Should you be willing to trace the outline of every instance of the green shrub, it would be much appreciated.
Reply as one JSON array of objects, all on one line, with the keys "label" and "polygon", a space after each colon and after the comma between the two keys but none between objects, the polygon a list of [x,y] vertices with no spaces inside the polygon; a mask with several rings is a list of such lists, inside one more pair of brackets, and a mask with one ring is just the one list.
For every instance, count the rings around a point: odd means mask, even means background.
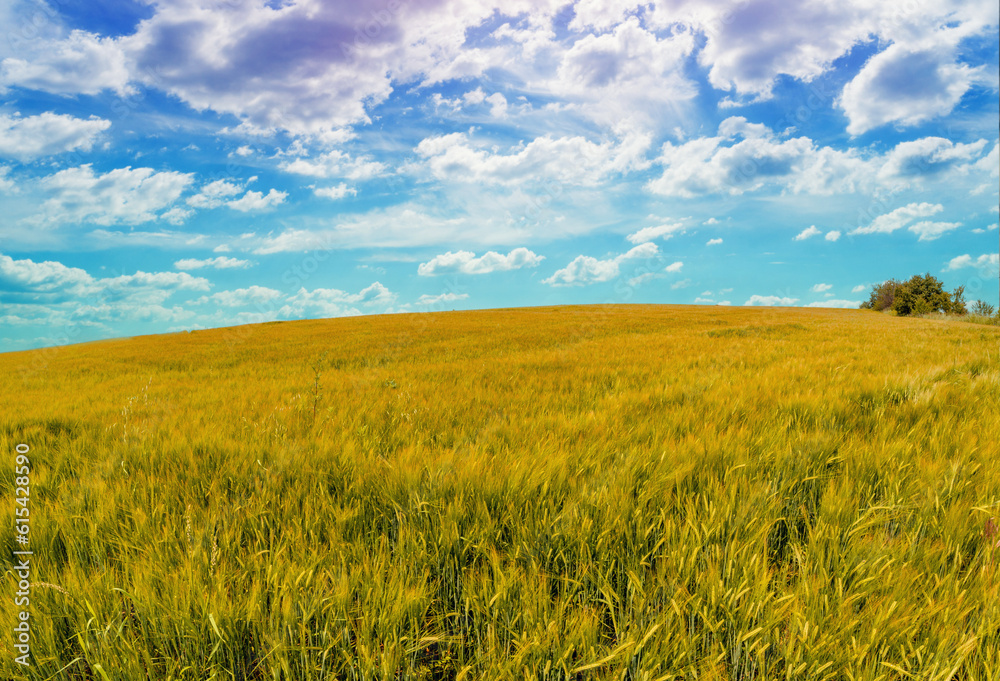
[{"label": "green shrub", "polygon": [[868,301],[862,303],[861,308],[879,311],[890,310],[901,316],[920,315],[934,313],[949,313],[961,315],[967,314],[964,296],[964,287],[959,287],[951,294],[944,290],[942,282],[928,273],[924,275],[915,275],[905,282],[891,279],[873,287]]}]

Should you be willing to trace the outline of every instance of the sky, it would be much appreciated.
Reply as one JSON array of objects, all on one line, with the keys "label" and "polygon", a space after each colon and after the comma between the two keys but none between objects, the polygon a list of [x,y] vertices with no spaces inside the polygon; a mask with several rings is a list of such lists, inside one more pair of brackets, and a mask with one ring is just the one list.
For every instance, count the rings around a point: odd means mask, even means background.
[{"label": "sky", "polygon": [[482,0],[0,0],[0,351],[270,321],[388,313],[596,303],[858,307],[876,282],[928,272],[974,299],[998,305],[999,182],[998,7],[995,0],[654,0],[515,0],[499,3]]}]

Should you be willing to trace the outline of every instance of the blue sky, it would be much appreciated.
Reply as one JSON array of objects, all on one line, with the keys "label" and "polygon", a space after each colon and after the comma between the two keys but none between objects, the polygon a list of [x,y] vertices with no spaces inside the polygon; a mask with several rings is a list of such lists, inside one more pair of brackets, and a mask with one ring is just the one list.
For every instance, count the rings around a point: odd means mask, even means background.
[{"label": "blue sky", "polygon": [[0,0],[0,351],[115,337],[278,320],[382,313],[586,303],[659,303],[857,307],[874,282],[928,272],[992,304],[998,304],[998,9],[994,0],[889,3],[873,0],[782,2],[774,0],[635,1],[319,0],[121,2],[114,0]]}]

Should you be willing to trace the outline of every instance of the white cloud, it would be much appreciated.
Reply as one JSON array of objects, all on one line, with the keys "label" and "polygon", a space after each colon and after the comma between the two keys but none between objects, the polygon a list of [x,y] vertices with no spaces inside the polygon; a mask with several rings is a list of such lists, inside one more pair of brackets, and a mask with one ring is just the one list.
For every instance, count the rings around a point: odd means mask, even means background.
[{"label": "white cloud", "polygon": [[961,226],[961,223],[934,222],[930,221],[922,221],[909,226],[909,231],[919,235],[919,241],[928,241],[937,239],[944,234]]},{"label": "white cloud", "polygon": [[92,290],[94,279],[85,270],[65,266],[61,263],[53,261],[36,262],[29,259],[17,260],[5,255],[0,255],[0,281],[31,291],[48,292],[65,289],[78,294]]},{"label": "white cloud", "polygon": [[671,238],[675,233],[683,230],[684,226],[680,223],[666,223],[657,226],[645,227],[627,236],[626,239],[633,244],[640,244],[652,241],[656,239],[661,238],[665,240]]},{"label": "white cloud", "polygon": [[474,90],[466,92],[463,96],[464,102],[468,105],[473,105],[480,104],[486,100],[486,96],[481,87]]},{"label": "white cloud", "polygon": [[585,34],[563,53],[556,75],[542,84],[543,88],[571,103],[572,108],[604,125],[611,125],[629,118],[645,129],[663,125],[664,120],[677,120],[687,102],[697,95],[697,87],[684,75],[685,61],[695,48],[695,38],[689,31],[672,31],[661,37],[642,27],[637,17],[628,17],[609,32],[598,34]]},{"label": "white cloud", "polygon": [[671,287],[672,290],[677,290],[690,287],[693,282],[689,279],[683,279],[672,284]]},{"label": "white cloud", "polygon": [[675,273],[680,272],[683,266],[683,262],[677,261],[665,267],[665,271],[668,272]]},{"label": "white cloud", "polygon": [[768,2],[741,2],[737,0],[677,0],[656,3],[655,19],[663,26],[678,21],[690,25],[705,36],[706,42],[698,57],[700,64],[709,67],[709,82],[718,89],[768,98],[777,75],[785,74],[804,81],[811,80],[825,71],[831,62],[867,36],[872,30],[871,19],[866,20],[849,2],[846,7],[817,3],[780,4]]},{"label": "white cloud", "polygon": [[951,168],[963,168],[979,158],[987,143],[984,139],[968,144],[954,143],[950,140],[938,137],[927,137],[900,143],[886,155],[885,163],[879,171],[879,177],[886,180],[917,178],[936,175]]},{"label": "white cloud", "polygon": [[706,242],[706,246],[718,245],[723,243],[723,239],[719,238],[713,238]]},{"label": "white cloud", "polygon": [[795,298],[775,296],[764,296],[753,294],[744,304],[744,306],[793,306],[799,299]]},{"label": "white cloud", "polygon": [[507,154],[477,148],[471,145],[466,134],[456,133],[423,139],[416,148],[416,153],[424,159],[433,176],[440,180],[510,185],[529,183],[533,185],[546,181],[558,183],[593,186],[611,174],[628,172],[645,166],[644,154],[649,142],[649,136],[628,132],[615,141],[596,143],[579,136],[555,138],[548,135],[536,138],[525,145],[519,145]]},{"label": "white cloud", "polygon": [[625,253],[610,259],[601,260],[588,256],[581,255],[577,257],[564,268],[557,271],[542,282],[554,286],[575,286],[608,281],[615,278],[619,275],[621,265],[629,260],[652,257],[658,254],[658,247],[653,243],[649,242],[636,246]]},{"label": "white cloud", "polygon": [[451,292],[436,295],[423,294],[416,302],[417,305],[427,306],[431,306],[446,302],[453,302],[459,300],[464,300],[469,298],[469,294],[465,293],[460,294]]},{"label": "white cloud", "polygon": [[520,247],[512,250],[506,255],[490,251],[477,258],[473,252],[466,251],[450,252],[436,256],[429,261],[418,266],[418,274],[422,276],[431,276],[447,272],[460,272],[466,274],[486,274],[498,271],[506,271],[518,269],[525,267],[537,267],[545,257],[538,255],[526,248]]},{"label": "white cloud", "polygon": [[491,107],[489,114],[495,118],[504,118],[507,114],[508,102],[502,93],[495,93],[486,98],[486,101],[490,103]]},{"label": "white cloud", "polygon": [[226,205],[232,209],[242,212],[247,212],[266,209],[283,203],[288,194],[272,188],[266,195],[256,191],[248,191],[239,199],[229,201]]},{"label": "white cloud", "polygon": [[668,142],[663,145],[661,155],[656,161],[664,167],[663,174],[647,183],[647,189],[656,194],[689,198],[706,194],[725,193],[736,195],[773,185],[793,192],[825,195],[855,191],[871,178],[874,169],[853,150],[839,151],[827,147],[817,148],[811,139],[802,137],[780,140],[763,125],[749,123],[743,117],[731,117],[720,124],[717,136],[699,138],[678,145]]},{"label": "white cloud", "polygon": [[338,200],[350,195],[353,196],[357,194],[357,190],[349,186],[345,183],[341,183],[337,185],[326,187],[318,187],[314,188],[314,194],[318,196],[334,200]]},{"label": "white cloud", "polygon": [[950,113],[973,84],[975,71],[966,65],[955,63],[955,44],[942,40],[932,45],[919,46],[897,43],[870,59],[854,79],[846,85],[838,102],[850,121],[846,131],[853,135],[858,135],[888,123],[910,126]]},{"label": "white cloud", "polygon": [[86,94],[95,95],[106,89],[116,90],[120,95],[126,93],[129,76],[125,57],[117,40],[101,37],[77,29],[64,39],[55,41],[32,41],[29,58],[9,57],[0,61],[0,94],[8,87],[14,86],[64,95]]},{"label": "white cloud", "polygon": [[816,308],[831,308],[858,309],[862,301],[852,300],[829,299],[827,300],[814,302],[806,305],[803,307]]},{"label": "white cloud", "polygon": [[157,219],[157,213],[169,207],[192,182],[193,175],[170,171],[157,172],[150,168],[120,168],[101,175],[95,174],[90,164],[60,171],[41,180],[40,185],[51,197],[42,204],[40,213],[28,221],[32,223],[45,225],[88,222],[104,226],[122,223],[135,225]]},{"label": "white cloud", "polygon": [[813,286],[811,289],[814,292],[822,293],[830,290],[834,287],[832,285],[824,283],[820,283]]},{"label": "white cloud", "polygon": [[315,289],[311,291],[303,288],[293,295],[287,297],[285,304],[277,311],[280,318],[298,318],[306,316],[334,316],[355,315],[361,313],[353,305],[375,306],[391,304],[397,296],[379,282],[375,282],[358,293],[353,294],[337,289]]},{"label": "white cloud", "polygon": [[279,167],[286,172],[301,175],[320,178],[341,177],[355,181],[363,181],[383,174],[387,168],[383,163],[375,161],[367,156],[353,158],[347,153],[335,149],[322,154],[313,159],[301,156],[289,161],[282,162]]},{"label": "white cloud", "polygon": [[176,206],[166,211],[159,216],[159,219],[176,226],[182,225],[186,220],[194,214],[193,210],[188,209],[178,206]]},{"label": "white cloud", "polygon": [[712,225],[719,224],[719,220],[717,220],[717,219],[713,217],[706,220],[702,223],[705,225]]},{"label": "white cloud", "polygon": [[987,272],[997,269],[1000,264],[1000,255],[995,254],[983,254],[974,259],[968,254],[962,255],[951,259],[944,271],[951,271],[971,267]]},{"label": "white cloud", "polygon": [[825,236],[826,241],[834,242],[838,241],[841,236],[841,232],[837,230],[830,230]]},{"label": "white cloud", "polygon": [[7,255],[0,255],[0,284],[5,284],[19,290],[41,294],[44,300],[57,300],[71,296],[75,305],[73,314],[83,317],[97,307],[121,309],[122,305],[159,305],[177,291],[207,291],[212,286],[208,280],[181,272],[149,272],[139,271],[133,274],[102,278],[96,278],[80,268],[69,267],[54,261],[36,262],[29,259],[15,260]]},{"label": "white cloud", "polygon": [[205,259],[183,259],[179,260],[174,263],[175,268],[182,270],[191,270],[205,268],[223,269],[246,268],[251,266],[250,261],[228,257],[220,256],[215,258]]},{"label": "white cloud", "polygon": [[216,180],[202,187],[198,194],[192,196],[187,199],[187,204],[196,208],[209,209],[215,208],[223,205],[233,197],[238,195],[243,189],[243,185],[226,180]]},{"label": "white cloud", "polygon": [[915,219],[932,216],[944,210],[941,204],[921,203],[912,203],[894,210],[889,213],[878,216],[868,225],[854,229],[850,234],[891,233],[904,227]]},{"label": "white cloud", "polygon": [[7,157],[25,161],[75,150],[89,151],[98,135],[111,126],[111,122],[94,116],[87,119],[75,118],[71,116],[46,112],[41,114],[27,117],[0,115],[0,157]]},{"label": "white cloud", "polygon": [[225,307],[243,307],[251,305],[264,305],[276,301],[282,297],[282,292],[270,288],[253,285],[246,288],[219,292],[210,296],[205,296],[193,302],[200,304],[213,303]]},{"label": "white cloud", "polygon": [[869,287],[866,285],[858,285],[853,287],[851,292],[853,293],[857,293],[866,291]]},{"label": "white cloud", "polygon": [[814,236],[821,234],[821,231],[813,225],[805,229],[793,238],[794,240],[799,241],[805,240]]},{"label": "white cloud", "polygon": [[710,304],[714,305],[716,300],[708,298],[699,297],[694,300],[694,304],[701,304],[705,305]]},{"label": "white cloud", "polygon": [[[136,34],[120,41],[135,68],[135,77],[175,96],[197,110],[209,109],[234,115],[243,121],[241,128],[248,131],[287,130],[293,134],[328,138],[343,127],[372,121],[371,110],[385,101],[396,87],[411,85],[423,87],[478,76],[492,66],[506,66],[509,49],[468,47],[467,30],[481,26],[497,12],[496,3],[447,1],[443,3],[391,2],[376,7],[368,3],[304,2],[215,3],[210,5],[159,3],[153,16],[139,24]],[[561,4],[555,1],[511,0],[499,12],[511,18],[529,14],[533,25],[547,23]]]}]

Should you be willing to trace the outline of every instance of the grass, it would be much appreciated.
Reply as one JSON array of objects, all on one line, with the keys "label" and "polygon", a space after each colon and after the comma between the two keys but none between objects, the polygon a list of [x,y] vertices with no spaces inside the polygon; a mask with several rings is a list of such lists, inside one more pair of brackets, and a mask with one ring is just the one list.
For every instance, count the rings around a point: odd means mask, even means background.
[{"label": "grass", "polygon": [[[14,445],[31,446],[31,668],[15,665],[12,633],[3,635],[0,677],[15,679],[665,679],[990,680],[1000,678],[1000,605],[991,517],[1000,517],[1000,329],[840,310],[595,306],[387,316],[286,323],[137,338],[0,356],[0,446],[11,455],[0,471],[0,490],[14,509]],[[8,633],[16,623],[16,575],[7,570],[0,619]],[[15,551],[13,524],[7,523],[0,540]]]}]

